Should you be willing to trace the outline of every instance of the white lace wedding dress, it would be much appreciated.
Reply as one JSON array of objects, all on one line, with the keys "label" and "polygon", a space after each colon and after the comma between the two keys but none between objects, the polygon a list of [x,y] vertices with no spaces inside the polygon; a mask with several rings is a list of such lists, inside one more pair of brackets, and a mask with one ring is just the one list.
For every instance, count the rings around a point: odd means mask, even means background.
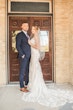
[{"label": "white lace wedding dress", "polygon": [[[31,58],[30,65],[29,80],[29,84],[28,88],[30,92],[26,93],[23,93],[22,99],[26,102],[38,102],[38,103],[49,107],[53,106],[52,107],[60,106],[64,104],[68,101],[69,102],[73,102],[73,91],[64,90],[58,89],[52,89],[47,87],[43,79],[43,77],[41,67],[39,61],[40,55],[39,50],[35,49],[36,48],[31,47]],[[33,37],[31,40],[32,44],[33,43],[35,42]]]}]

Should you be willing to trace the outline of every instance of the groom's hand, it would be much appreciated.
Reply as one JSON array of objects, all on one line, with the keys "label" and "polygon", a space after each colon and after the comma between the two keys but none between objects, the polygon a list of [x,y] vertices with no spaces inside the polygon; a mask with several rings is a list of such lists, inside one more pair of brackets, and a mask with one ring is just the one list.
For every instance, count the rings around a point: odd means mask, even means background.
[{"label": "groom's hand", "polygon": [[22,60],[25,56],[24,54],[22,57]]}]

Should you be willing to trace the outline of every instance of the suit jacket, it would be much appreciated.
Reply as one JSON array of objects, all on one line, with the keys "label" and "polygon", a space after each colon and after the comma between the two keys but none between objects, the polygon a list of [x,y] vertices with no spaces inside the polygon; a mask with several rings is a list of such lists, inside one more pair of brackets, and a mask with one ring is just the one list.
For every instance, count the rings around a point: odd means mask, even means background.
[{"label": "suit jacket", "polygon": [[21,32],[17,34],[16,39],[16,47],[18,51],[18,55],[19,53],[18,57],[22,57],[24,55],[28,58],[30,58],[31,53],[31,49],[29,44],[28,43],[28,39],[24,32],[22,30]]}]

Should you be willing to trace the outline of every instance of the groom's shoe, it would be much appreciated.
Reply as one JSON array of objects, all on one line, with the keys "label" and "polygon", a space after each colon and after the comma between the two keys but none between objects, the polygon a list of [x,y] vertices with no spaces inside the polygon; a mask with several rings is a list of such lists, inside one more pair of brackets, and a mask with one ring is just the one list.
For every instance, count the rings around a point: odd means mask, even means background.
[{"label": "groom's shoe", "polygon": [[27,86],[23,87],[26,89],[27,89]]},{"label": "groom's shoe", "polygon": [[30,92],[25,88],[20,88],[20,91],[25,92]]},{"label": "groom's shoe", "polygon": [[24,92],[24,88],[20,88],[20,91]]},{"label": "groom's shoe", "polygon": [[30,91],[26,88],[24,88],[24,92],[28,92]]}]

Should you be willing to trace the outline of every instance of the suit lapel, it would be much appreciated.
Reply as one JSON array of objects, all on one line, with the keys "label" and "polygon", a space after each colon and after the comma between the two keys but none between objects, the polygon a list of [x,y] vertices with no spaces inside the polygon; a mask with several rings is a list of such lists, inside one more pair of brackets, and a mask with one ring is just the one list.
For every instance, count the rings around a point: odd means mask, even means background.
[{"label": "suit lapel", "polygon": [[25,33],[22,31],[23,36],[28,40],[28,39]]}]

